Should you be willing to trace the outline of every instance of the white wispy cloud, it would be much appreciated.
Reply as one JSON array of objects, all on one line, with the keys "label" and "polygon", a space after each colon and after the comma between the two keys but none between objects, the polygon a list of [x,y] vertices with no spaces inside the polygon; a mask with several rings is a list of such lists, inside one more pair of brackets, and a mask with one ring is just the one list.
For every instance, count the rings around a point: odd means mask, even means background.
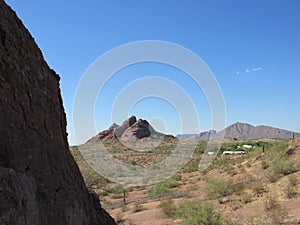
[{"label": "white wispy cloud", "polygon": [[254,67],[256,68],[252,68],[252,70],[253,72],[258,71],[262,69],[262,67]]},{"label": "white wispy cloud", "polygon": [[[244,70],[245,73],[249,73],[256,72],[263,69],[263,67],[259,67],[261,66],[257,67],[247,68]],[[237,76],[238,75],[242,73],[239,71],[236,72]]]}]

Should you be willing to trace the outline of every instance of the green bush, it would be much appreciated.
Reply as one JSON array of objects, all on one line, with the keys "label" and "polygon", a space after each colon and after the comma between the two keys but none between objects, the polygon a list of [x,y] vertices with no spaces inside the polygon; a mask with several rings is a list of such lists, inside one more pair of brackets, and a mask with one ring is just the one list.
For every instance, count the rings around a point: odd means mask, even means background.
[{"label": "green bush", "polygon": [[120,185],[116,185],[115,187],[110,190],[110,191],[113,195],[112,194],[112,198],[117,199],[122,198],[124,197],[124,193],[125,189]]},{"label": "green bush", "polygon": [[201,201],[185,201],[183,205],[177,209],[175,213],[175,217],[178,218],[183,219],[183,225],[221,225],[222,223],[220,214],[214,211],[214,209],[211,203],[209,203]]},{"label": "green bush", "polygon": [[169,197],[167,198],[161,202],[159,206],[163,212],[163,213],[169,217],[173,217],[176,211],[176,208],[175,208],[173,199],[172,199]]},{"label": "green bush", "polygon": [[164,183],[159,183],[152,186],[147,192],[147,196],[153,198],[160,198],[167,194],[168,192],[169,194],[169,185],[167,183],[163,182]]},{"label": "green bush", "polygon": [[187,172],[190,173],[197,171],[198,171],[198,163],[194,162],[193,162],[189,164]]},{"label": "green bush", "polygon": [[106,185],[109,181],[105,178],[99,175],[94,172],[86,172],[84,178],[87,188],[90,190],[98,189]]},{"label": "green bush", "polygon": [[130,163],[132,165],[137,165],[137,162],[134,160],[130,160],[129,164]]},{"label": "green bush", "polygon": [[178,173],[174,175],[167,180],[161,183],[156,184],[151,187],[147,192],[148,197],[155,198],[160,198],[164,196],[170,192],[170,189],[180,186],[179,185],[178,181],[181,179],[181,175],[182,174]]},{"label": "green bush", "polygon": [[231,194],[234,192],[234,188],[232,184],[222,179],[210,178],[208,182],[209,183],[207,187],[204,188],[204,190],[210,198],[217,198],[230,195]]},{"label": "green bush", "polygon": [[293,162],[292,162],[288,160],[283,159],[279,159],[274,162],[272,166],[271,164],[270,170],[273,174],[277,174],[286,175],[290,174],[296,171],[294,166]]},{"label": "green bush", "polygon": [[170,179],[174,179],[176,181],[180,181],[182,177],[181,173],[177,173],[173,175]]}]

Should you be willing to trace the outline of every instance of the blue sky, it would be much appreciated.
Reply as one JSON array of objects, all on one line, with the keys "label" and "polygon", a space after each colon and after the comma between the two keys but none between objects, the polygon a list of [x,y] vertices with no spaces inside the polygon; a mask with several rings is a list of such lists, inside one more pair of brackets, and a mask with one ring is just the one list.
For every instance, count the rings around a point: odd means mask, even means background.
[{"label": "blue sky", "polygon": [[[35,39],[42,51],[47,62],[61,77],[61,89],[68,122],[69,144],[77,144],[72,125],[72,114],[74,97],[81,78],[89,66],[100,56],[119,45],[142,40],[161,40],[176,43],[189,49],[203,59],[216,76],[224,96],[227,113],[227,126],[238,121],[258,125],[264,124],[300,132],[299,114],[300,78],[300,1],[296,0],[247,0],[167,1],[147,0],[131,1],[105,1],[99,0],[77,1],[37,1],[5,0],[15,10]],[[182,72],[169,66],[153,63],[143,63],[123,69],[112,77],[100,94],[95,107],[96,116],[95,118],[96,130],[103,130],[113,122],[122,123],[122,118],[112,122],[111,109],[116,97],[121,90],[136,79],[148,76],[161,76],[169,79],[180,85],[190,96],[198,110],[200,130],[211,129],[211,113],[205,94]],[[159,130],[174,134],[180,133],[180,123],[178,113],[171,104],[158,98],[146,98],[133,106],[129,113],[154,122]],[[183,133],[192,133],[196,127],[192,126]]]}]

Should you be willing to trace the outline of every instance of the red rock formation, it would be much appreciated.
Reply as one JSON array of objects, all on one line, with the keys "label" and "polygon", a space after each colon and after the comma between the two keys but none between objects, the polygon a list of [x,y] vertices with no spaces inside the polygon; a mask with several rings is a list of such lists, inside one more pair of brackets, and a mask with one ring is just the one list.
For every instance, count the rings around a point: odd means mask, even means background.
[{"label": "red rock formation", "polygon": [[[131,141],[133,142],[139,139],[147,138],[160,139],[167,137],[165,136],[167,135],[157,132],[148,122],[148,121],[142,119],[136,120],[136,116],[132,116],[126,120],[119,126],[115,123],[106,130],[100,132],[89,140],[86,142],[91,143],[96,142],[100,140],[104,141],[109,140],[113,140],[117,138],[122,140],[125,141]],[[169,137],[171,137],[170,134]]]},{"label": "red rock formation", "polygon": [[16,15],[4,2],[0,0],[0,113],[0,220],[0,224],[18,225],[27,224],[33,225],[37,224],[50,225],[66,225],[115,224],[114,220],[102,209],[97,196],[88,192],[78,168],[68,149],[66,129],[66,120],[59,88],[59,76],[52,70],[48,66],[44,60],[43,56],[30,34]]}]

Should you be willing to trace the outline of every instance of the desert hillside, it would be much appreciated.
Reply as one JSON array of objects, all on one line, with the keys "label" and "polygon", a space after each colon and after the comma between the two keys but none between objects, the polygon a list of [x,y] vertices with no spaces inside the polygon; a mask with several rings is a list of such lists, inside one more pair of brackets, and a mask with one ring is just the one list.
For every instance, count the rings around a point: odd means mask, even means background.
[{"label": "desert hillside", "polygon": [[[300,212],[299,208],[300,202],[300,138],[293,140],[276,140],[272,139],[250,140],[238,140],[228,139],[224,140],[219,154],[208,168],[202,171],[198,171],[198,164],[202,157],[207,145],[207,141],[199,141],[196,149],[191,159],[182,169],[168,179],[160,183],[148,186],[128,187],[113,183],[94,172],[83,159],[77,147],[72,147],[71,151],[77,162],[89,188],[98,194],[104,208],[112,214],[119,224],[135,225],[170,224],[168,225],[181,224],[191,225],[196,224],[297,224],[300,220]],[[164,159],[174,148],[179,142],[175,139],[165,140],[157,147],[150,152],[138,153],[123,147],[118,140],[106,143],[108,151],[120,160],[132,165],[145,166]],[[239,151],[244,150],[248,154],[223,156],[222,151]]]}]

